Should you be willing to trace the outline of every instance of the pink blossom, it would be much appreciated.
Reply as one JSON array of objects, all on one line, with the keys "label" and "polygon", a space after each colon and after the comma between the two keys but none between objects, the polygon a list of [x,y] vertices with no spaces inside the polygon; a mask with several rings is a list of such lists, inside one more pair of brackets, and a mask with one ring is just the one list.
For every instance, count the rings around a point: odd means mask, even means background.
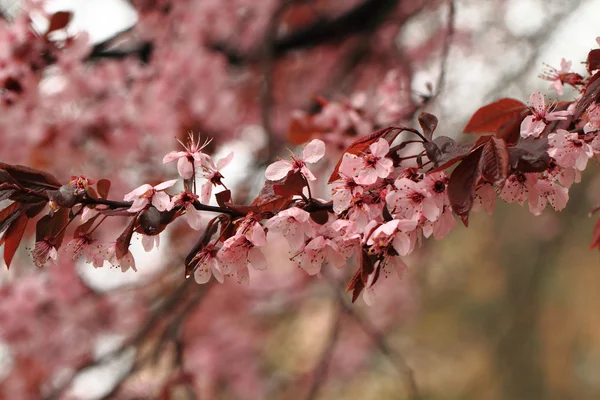
[{"label": "pink blossom", "polygon": [[233,160],[234,153],[230,152],[227,156],[218,160],[216,166],[215,165],[211,157],[207,155],[203,157],[200,163],[201,170],[200,171],[202,175],[207,181],[201,187],[201,200],[203,204],[208,204],[212,193],[212,186],[222,185],[221,180],[224,176],[219,172],[228,165]]},{"label": "pink blossom", "polygon": [[518,173],[509,176],[505,181],[500,194],[501,198],[508,203],[517,202],[521,205],[527,200],[536,204],[538,193],[536,187],[538,176],[536,173]]},{"label": "pink blossom", "polygon": [[347,216],[348,220],[354,222],[356,229],[360,231],[372,220],[380,216],[383,205],[380,203],[368,204],[369,197],[357,194],[352,198],[350,206],[347,210]]},{"label": "pink blossom", "polygon": [[398,190],[390,191],[386,196],[386,202],[391,213],[408,219],[412,219],[417,215],[422,215],[427,219],[434,222],[439,216],[441,211],[435,201],[431,192],[421,185],[408,178],[400,178],[395,181],[395,185]]},{"label": "pink blossom", "polygon": [[128,210],[129,212],[134,213],[141,211],[150,203],[161,212],[169,209],[171,204],[171,200],[168,194],[162,191],[174,185],[177,181],[177,179],[173,179],[159,184],[153,187],[149,184],[145,184],[135,189],[124,196],[124,201],[133,201],[132,205]]},{"label": "pink blossom", "polygon": [[543,179],[538,179],[535,185],[537,194],[537,198],[529,200],[529,210],[535,215],[540,215],[545,208],[548,202],[555,210],[560,211],[565,208],[569,198],[568,189],[551,180],[541,178]]},{"label": "pink blossom", "polygon": [[378,177],[385,178],[393,171],[393,161],[385,156],[389,153],[389,144],[386,139],[381,138],[376,142],[369,146],[370,152],[363,154],[359,157],[348,153],[344,154],[339,170],[345,175],[353,177],[356,182],[362,185],[370,185],[376,182]]},{"label": "pink blossom", "polygon": [[194,163],[200,163],[205,154],[200,151],[205,148],[210,142],[208,139],[202,146],[199,142],[196,144],[193,133],[189,133],[187,145],[181,144],[184,147],[185,151],[173,151],[164,156],[163,163],[169,163],[173,161],[178,160],[177,166],[180,176],[186,179],[191,179],[194,173]]},{"label": "pink blossom", "polygon": [[[566,188],[570,188],[573,183],[579,183],[581,180],[581,171],[573,168],[564,168],[560,166],[553,160],[545,172],[551,180],[557,180],[560,184]],[[593,148],[593,141],[592,146]]]},{"label": "pink blossom", "polygon": [[565,60],[563,57],[561,60],[561,66],[560,70],[550,67],[550,71],[546,72],[541,78],[552,81],[548,89],[554,89],[560,97],[564,94],[563,87],[563,82],[569,78],[569,72],[571,68],[572,62]]},{"label": "pink blossom", "polygon": [[531,110],[533,115],[528,116],[522,121],[520,130],[521,136],[525,138],[530,137],[538,137],[543,131],[549,121],[564,120],[572,113],[568,110],[562,111],[550,111],[553,105],[546,106],[544,96],[539,92],[534,92],[530,97]]},{"label": "pink blossom", "polygon": [[345,261],[339,250],[339,249],[335,243],[321,235],[311,239],[305,243],[303,248],[292,258],[296,263],[310,275],[319,275],[323,262],[327,261],[330,264],[338,268],[344,265]]},{"label": "pink blossom", "polygon": [[217,253],[217,257],[222,263],[221,269],[224,274],[229,275],[235,274],[239,283],[247,284],[249,280],[248,265],[257,270],[263,270],[267,268],[267,262],[265,257],[261,251],[251,242],[245,236],[233,236],[225,241],[222,248]]},{"label": "pink blossom", "polygon": [[[394,219],[376,228],[367,240],[366,244],[371,247],[370,253],[384,256],[407,255],[412,250],[411,241],[407,233],[416,229],[417,225],[417,221],[413,219]],[[390,250],[394,249],[395,253]]]},{"label": "pink blossom", "polygon": [[555,159],[560,166],[566,168],[574,168],[582,172],[586,168],[588,160],[593,156],[593,150],[591,146],[583,140],[579,138],[578,132],[569,132],[559,128],[556,133],[553,133],[548,136],[549,147],[548,154]]},{"label": "pink blossom", "polygon": [[85,234],[74,238],[68,242],[64,250],[73,261],[77,261],[82,255],[86,255],[86,262],[92,262],[94,255],[97,250],[97,246],[93,246],[92,244],[94,241],[89,234]]},{"label": "pink blossom", "polygon": [[235,235],[237,237],[244,237],[251,243],[255,246],[264,246],[267,244],[266,239],[266,234],[263,227],[259,222],[260,218],[250,211],[245,218],[241,221]]},{"label": "pink blossom", "polygon": [[199,197],[195,194],[188,191],[184,191],[172,197],[170,205],[168,209],[171,209],[175,207],[182,207],[186,210],[185,215],[186,221],[190,227],[195,230],[200,230],[202,226],[202,213],[194,207],[194,203],[198,201]]},{"label": "pink blossom", "polygon": [[214,246],[215,245],[210,244],[205,247],[193,257],[192,262],[196,263],[194,275],[195,281],[199,284],[208,283],[212,274],[219,283],[224,283],[224,276],[222,270],[222,265],[220,261],[217,257],[217,251]]},{"label": "pink blossom", "polygon": [[265,177],[270,180],[275,181],[279,180],[287,176],[290,171],[295,172],[300,171],[308,181],[313,181],[317,179],[307,167],[305,163],[315,163],[323,157],[325,153],[325,146],[324,142],[318,139],[314,139],[307,144],[303,151],[302,157],[300,158],[292,154],[292,162],[284,160],[279,160],[268,166],[265,172]]},{"label": "pink blossom", "polygon": [[351,206],[353,197],[362,195],[364,189],[356,183],[352,177],[345,177],[342,173],[342,178],[332,183],[332,192],[333,210],[336,214],[340,214]]},{"label": "pink blossom", "polygon": [[493,184],[487,183],[481,186],[476,190],[474,198],[472,211],[485,211],[488,215],[492,214],[495,208],[497,194],[493,187]]},{"label": "pink blossom", "polygon": [[269,229],[269,232],[279,232],[283,234],[287,241],[290,247],[290,250],[294,252],[298,251],[304,242],[305,235],[309,237],[314,236],[314,230],[310,222],[310,214],[302,209],[295,207],[290,208],[279,212],[278,214],[267,221],[266,225]]},{"label": "pink blossom", "polygon": [[448,203],[447,190],[447,186],[449,178],[444,171],[434,173],[425,175],[424,180],[419,184],[424,187],[425,187],[427,192],[431,194],[434,201],[438,208],[442,208],[444,204]]},{"label": "pink blossom", "polygon": [[50,259],[56,261],[58,257],[58,253],[56,248],[49,239],[44,239],[35,243],[34,248],[32,252],[34,264],[38,267],[43,267]]},{"label": "pink blossom", "polygon": [[121,268],[121,272],[125,272],[131,268],[133,271],[137,272],[135,264],[135,260],[129,249],[126,255],[119,259],[116,255],[116,243],[112,243],[102,244],[97,246],[92,258],[92,261],[95,268],[103,267],[104,261],[108,261],[112,266]]},{"label": "pink blossom", "polygon": [[148,252],[152,251],[155,247],[158,249],[160,242],[160,236],[158,235],[142,235],[142,245],[145,251]]}]

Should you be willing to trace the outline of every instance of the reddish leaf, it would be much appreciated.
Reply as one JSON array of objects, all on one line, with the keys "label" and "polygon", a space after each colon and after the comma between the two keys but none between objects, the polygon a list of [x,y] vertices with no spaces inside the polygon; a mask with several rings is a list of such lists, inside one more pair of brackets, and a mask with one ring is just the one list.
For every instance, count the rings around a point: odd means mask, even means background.
[{"label": "reddish leaf", "polygon": [[111,181],[107,179],[100,179],[96,184],[98,194],[99,194],[102,199],[107,199],[110,189],[111,185]]},{"label": "reddish leaf", "polygon": [[230,190],[225,190],[215,194],[216,200],[219,206],[225,208],[227,203],[230,203],[232,199],[231,192]]},{"label": "reddish leaf", "polygon": [[508,148],[509,158],[509,164],[511,171],[526,173],[531,172],[543,172],[548,168],[550,161],[550,155],[547,153],[548,145],[547,137],[537,139],[529,139],[521,140],[516,146]]},{"label": "reddish leaf", "polygon": [[117,259],[120,259],[127,255],[130,243],[134,230],[137,219],[137,216],[133,218],[132,217],[131,221],[122,234],[117,238],[116,243],[116,255]]},{"label": "reddish leaf", "polygon": [[429,140],[431,140],[433,136],[433,133],[437,127],[438,121],[437,117],[431,114],[425,112],[421,112],[418,117],[418,121],[422,129],[424,136]]},{"label": "reddish leaf", "polygon": [[459,145],[452,139],[446,136],[438,136],[435,140],[424,143],[424,147],[428,158],[433,162],[435,167],[434,171],[440,171],[448,168],[465,157],[472,149],[471,145]]},{"label": "reddish leaf", "polygon": [[301,173],[298,171],[294,173],[290,173],[283,179],[283,183],[279,183],[274,184],[274,192],[277,196],[288,197],[296,195],[300,197],[303,193],[303,188],[307,185],[306,181]]},{"label": "reddish leaf", "polygon": [[598,79],[600,76],[600,72],[596,72],[590,79],[582,97],[578,100],[573,116],[573,120],[575,121],[579,119],[587,109],[593,102],[598,102],[600,95],[600,79]]},{"label": "reddish leaf", "polygon": [[525,117],[531,113],[530,109],[525,109],[508,120],[501,126],[495,134],[495,136],[504,140],[508,144],[513,144],[517,143],[520,138],[520,130],[521,124]]},{"label": "reddish leaf", "polygon": [[[34,190],[58,189],[61,185],[61,184],[53,175],[43,171],[28,167],[19,165],[11,165],[0,162],[0,169],[5,171],[22,186]],[[1,183],[1,176],[0,181]]]},{"label": "reddish leaf", "polygon": [[9,226],[4,235],[2,239],[4,246],[4,258],[7,268],[9,268],[18,247],[25,231],[26,226],[29,219],[25,214],[20,214],[16,220]]},{"label": "reddish leaf", "polygon": [[590,249],[597,248],[600,250],[600,219],[598,219],[593,230],[592,241],[590,245]]},{"label": "reddish leaf", "polygon": [[497,133],[505,123],[518,116],[526,110],[528,110],[527,106],[518,100],[508,98],[504,98],[482,107],[476,111],[467,124],[463,131],[465,133],[479,134],[492,133]]},{"label": "reddish leaf", "polygon": [[505,180],[508,175],[509,159],[506,142],[503,140],[492,136],[491,139],[482,147],[481,164],[481,172],[483,178],[492,183],[496,183]]},{"label": "reddish leaf", "polygon": [[86,234],[92,226],[96,220],[101,214],[96,214],[91,218],[83,224],[79,225],[75,230],[73,236],[75,238],[77,238]]},{"label": "reddish leaf", "polygon": [[324,132],[312,122],[312,118],[308,116],[293,117],[289,124],[287,137],[289,142],[296,145],[304,144],[310,140],[316,135]]},{"label": "reddish leaf", "polygon": [[61,208],[51,215],[47,214],[40,218],[35,226],[35,241],[38,242],[50,237],[56,237],[56,240],[52,242],[57,249],[60,247],[66,231],[64,230],[57,236],[56,236],[66,224],[69,220],[69,210],[66,208]]},{"label": "reddish leaf", "polygon": [[[363,137],[352,143],[344,152],[345,153],[353,154],[357,155],[365,151],[373,143],[382,138],[386,139],[391,144],[398,134],[402,132],[404,129],[400,127],[389,127],[377,131],[365,137]],[[339,169],[343,156],[338,161],[329,179],[328,184],[340,178]]]},{"label": "reddish leaf", "polygon": [[600,69],[600,49],[592,49],[588,54],[587,61],[586,60],[587,67],[587,71],[591,74],[593,70],[594,71]]},{"label": "reddish leaf", "polygon": [[55,13],[50,17],[49,26],[47,31],[46,36],[52,32],[65,28],[69,23],[72,17],[72,13],[67,11],[60,11]]},{"label": "reddish leaf", "polygon": [[19,216],[23,211],[22,205],[18,202],[14,202],[6,207],[0,211],[0,233],[4,232]]},{"label": "reddish leaf", "polygon": [[316,223],[320,225],[324,225],[328,221],[329,217],[329,213],[325,210],[320,210],[318,211],[314,211],[310,213],[310,218]]},{"label": "reddish leaf", "polygon": [[448,185],[448,196],[453,210],[462,220],[466,227],[468,225],[468,216],[473,205],[475,186],[478,182],[480,175],[481,177],[480,160],[484,148],[479,147],[465,158],[455,169],[451,174]]}]

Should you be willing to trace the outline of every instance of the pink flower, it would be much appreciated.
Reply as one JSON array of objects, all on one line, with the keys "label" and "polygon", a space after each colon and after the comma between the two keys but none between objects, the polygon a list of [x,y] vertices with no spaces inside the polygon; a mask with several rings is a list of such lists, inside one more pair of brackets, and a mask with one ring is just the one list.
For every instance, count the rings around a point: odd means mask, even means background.
[{"label": "pink flower", "polygon": [[509,176],[505,181],[502,189],[500,193],[501,198],[508,203],[517,202],[522,206],[526,200],[536,203],[538,194],[535,186],[539,176],[535,173],[518,173]]},{"label": "pink flower", "polygon": [[569,132],[559,128],[556,133],[552,133],[548,137],[549,146],[548,153],[561,167],[568,168],[572,167],[582,172],[586,168],[588,160],[593,156],[593,148],[583,140],[579,138],[578,132]]},{"label": "pink flower", "polygon": [[184,191],[176,195],[171,199],[171,203],[168,209],[171,209],[175,207],[182,207],[186,210],[185,217],[188,224],[192,229],[196,230],[200,230],[202,226],[202,213],[194,207],[194,203],[198,201],[199,198],[198,195],[188,191]]},{"label": "pink flower", "polygon": [[449,178],[444,171],[426,175],[420,185],[425,187],[426,191],[431,194],[434,201],[437,207],[441,209],[444,205],[448,203],[447,190],[447,186]]},{"label": "pink flower", "polygon": [[269,229],[269,232],[279,232],[283,234],[289,245],[291,251],[295,252],[299,250],[304,242],[305,235],[309,237],[314,236],[314,231],[310,222],[310,214],[302,209],[296,207],[292,207],[278,213],[278,214],[267,221],[266,225]]},{"label": "pink flower", "polygon": [[[566,188],[570,188],[573,183],[579,183],[581,180],[581,171],[573,168],[564,168],[560,166],[553,160],[545,172],[551,180],[557,180],[560,184]],[[593,141],[592,146],[593,148]]]},{"label": "pink flower", "polygon": [[376,182],[378,177],[385,178],[393,171],[393,161],[385,156],[389,153],[389,144],[386,139],[381,138],[376,142],[369,146],[370,152],[362,155],[359,157],[348,153],[344,154],[339,170],[345,175],[353,177],[356,182],[362,185],[370,185]]},{"label": "pink flower", "polygon": [[207,155],[203,157],[200,163],[201,171],[202,176],[208,180],[201,187],[201,200],[203,204],[208,204],[212,193],[212,186],[222,185],[221,180],[224,176],[219,172],[228,165],[231,161],[233,159],[234,153],[230,152],[227,156],[219,160],[216,165],[216,167],[211,157]]},{"label": "pink flower", "polygon": [[403,274],[408,268],[400,256],[388,256],[374,262],[374,271],[369,276],[363,292],[363,299],[368,306],[372,306],[375,302],[375,292],[373,288],[376,276],[379,280],[383,275],[386,278],[395,273],[401,279]]},{"label": "pink flower", "polygon": [[369,237],[366,243],[370,248],[369,253],[384,256],[394,256],[399,255],[404,256],[411,252],[412,249],[410,237],[406,234],[416,229],[417,225],[417,221],[413,219],[395,219],[377,227]]},{"label": "pink flower", "polygon": [[352,198],[350,207],[347,210],[347,216],[348,220],[354,222],[356,230],[361,231],[370,221],[375,219],[381,215],[382,207],[381,203],[368,204],[368,198],[356,193],[356,195]]},{"label": "pink flower", "polygon": [[550,111],[553,105],[546,106],[544,96],[539,92],[535,92],[530,96],[531,110],[533,115],[526,117],[521,124],[521,136],[525,138],[530,137],[538,137],[543,131],[549,121],[560,120],[564,120],[572,113],[569,111],[556,111],[554,112]]},{"label": "pink flower", "polygon": [[177,179],[173,179],[159,184],[153,187],[149,184],[145,184],[137,188],[124,196],[124,201],[133,201],[132,205],[128,210],[129,212],[134,213],[141,211],[150,203],[161,212],[169,209],[171,202],[170,196],[162,191],[174,185],[177,181]]},{"label": "pink flower", "polygon": [[180,176],[186,179],[192,178],[194,171],[194,162],[200,162],[205,154],[201,152],[210,142],[208,139],[203,145],[196,143],[193,134],[189,132],[189,136],[187,145],[181,144],[185,149],[185,151],[173,151],[164,156],[163,163],[168,163],[178,159],[177,167]]},{"label": "pink flower", "polygon": [[154,236],[147,235],[143,235],[141,240],[143,248],[147,252],[153,251],[154,247],[158,248],[160,243],[160,239],[159,235],[152,235]]},{"label": "pink flower", "polygon": [[34,264],[38,267],[42,267],[51,259],[54,261],[56,261],[58,257],[58,253],[56,248],[48,239],[44,239],[35,243],[34,248],[32,252]]},{"label": "pink flower", "polygon": [[318,139],[314,139],[307,144],[303,151],[302,157],[300,158],[292,154],[292,162],[284,160],[277,161],[267,167],[265,172],[265,176],[268,180],[277,181],[287,176],[290,171],[296,172],[299,171],[304,175],[307,180],[312,181],[317,179],[307,167],[305,163],[315,163],[323,157],[325,153],[325,146],[324,142]]},{"label": "pink flower", "polygon": [[217,257],[217,251],[213,245],[209,244],[194,256],[193,260],[191,261],[197,263],[195,267],[194,278],[198,284],[208,283],[212,274],[219,283],[224,283],[224,277],[220,260]]},{"label": "pink flower", "polygon": [[236,232],[235,237],[244,237],[251,243],[255,246],[264,246],[267,244],[266,239],[266,234],[263,227],[259,222],[259,217],[254,215],[251,211],[241,222]]},{"label": "pink flower", "polygon": [[395,185],[398,190],[389,192],[386,196],[386,202],[392,215],[398,215],[407,219],[414,219],[416,215],[421,215],[430,221],[434,221],[439,217],[441,210],[437,205],[432,195],[426,188],[407,178],[400,178],[395,181]]},{"label": "pink flower", "polygon": [[571,68],[572,63],[562,58],[561,61],[561,66],[560,70],[559,70],[550,66],[550,70],[542,75],[541,77],[546,80],[552,81],[548,89],[554,89],[560,97],[564,94],[563,89],[563,82],[571,83],[570,81],[574,79],[572,78],[579,75],[577,74],[569,72]]},{"label": "pink flower", "polygon": [[353,178],[341,176],[342,178],[332,183],[332,190],[333,210],[336,214],[340,214],[349,208],[352,202],[353,197],[362,195],[364,189],[356,183]]},{"label": "pink flower", "polygon": [[434,222],[426,220],[423,224],[422,231],[423,229],[423,235],[428,238],[433,234],[433,236],[436,240],[440,240],[444,237],[457,226],[456,220],[452,212],[450,205],[444,205],[442,208],[442,212],[439,218]]},{"label": "pink flower", "polygon": [[492,184],[486,183],[478,188],[475,193],[472,211],[485,211],[489,216],[494,212],[497,195],[494,189]]},{"label": "pink flower", "polygon": [[535,185],[536,186],[537,198],[530,199],[529,206],[530,211],[535,215],[540,215],[545,208],[548,202],[555,210],[559,211],[565,208],[569,198],[568,189],[551,180],[542,178],[537,181]]},{"label": "pink flower", "polygon": [[225,241],[222,248],[217,253],[217,257],[222,263],[221,269],[223,273],[228,275],[235,274],[239,283],[247,284],[249,280],[248,266],[252,266],[255,270],[263,270],[267,268],[266,258],[258,248],[244,236],[233,236]]},{"label": "pink flower", "polygon": [[317,236],[306,243],[302,249],[292,258],[296,263],[310,275],[316,275],[320,273],[323,262],[327,260],[331,264],[339,268],[339,267],[344,265],[345,261],[336,244],[323,236]]},{"label": "pink flower", "polygon": [[104,266],[104,261],[108,261],[112,266],[121,268],[122,272],[125,272],[131,268],[133,271],[137,272],[135,264],[135,259],[130,251],[122,258],[118,259],[116,255],[116,243],[112,243],[102,244],[97,246],[92,257],[92,261],[95,268],[98,268]]},{"label": "pink flower", "polygon": [[86,255],[86,262],[92,262],[94,255],[97,250],[97,246],[91,246],[94,241],[87,233],[78,237],[72,239],[65,247],[65,251],[68,255],[73,261],[77,261],[82,255]]}]

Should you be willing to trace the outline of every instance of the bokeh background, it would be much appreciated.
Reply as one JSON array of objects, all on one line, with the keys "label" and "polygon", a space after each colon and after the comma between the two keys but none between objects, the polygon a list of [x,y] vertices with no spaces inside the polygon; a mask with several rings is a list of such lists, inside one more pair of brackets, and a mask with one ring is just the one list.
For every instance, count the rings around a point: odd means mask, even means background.
[{"label": "bokeh background", "polygon": [[[180,223],[161,234],[161,249],[145,254],[138,240],[131,245],[139,272],[64,262],[37,270],[27,249],[20,251],[10,270],[0,269],[0,399],[149,399],[595,399],[600,397],[600,318],[597,313],[600,254],[588,249],[595,220],[587,214],[600,200],[600,178],[595,164],[571,190],[569,206],[559,214],[549,209],[536,218],[525,208],[499,201],[494,215],[473,214],[468,228],[460,226],[441,241],[428,240],[406,262],[410,268],[403,280],[387,279],[378,291],[376,304],[368,308],[360,299],[352,305],[344,287],[356,268],[352,263],[340,271],[325,266],[322,278],[309,277],[289,261],[285,245],[278,241],[269,246],[269,271],[252,274],[249,288],[235,283],[198,285],[184,278],[183,258],[197,238]],[[398,122],[411,124],[416,111],[433,112],[441,121],[437,132],[472,142],[460,132],[471,114],[481,106],[504,96],[525,100],[537,89],[555,98],[539,75],[548,64],[559,68],[561,57],[572,60],[574,71],[584,74],[586,53],[597,46],[599,1],[525,0],[304,1],[78,0],[46,3],[3,1],[0,34],[0,74],[3,84],[0,117],[0,161],[43,168],[63,181],[80,173],[94,179],[108,177],[114,182],[111,196],[117,199],[141,183],[176,178],[175,167],[161,165],[162,156],[191,130],[214,138],[210,151],[220,155],[234,149],[236,160],[224,173],[238,203],[249,202],[260,188],[265,165],[288,148],[287,127],[296,110],[310,112],[315,94],[337,101],[376,90],[390,70],[397,71],[402,109]],[[22,16],[30,13],[37,30],[44,31],[44,11],[73,10],[67,36],[80,38],[73,46],[56,50],[55,58],[32,67],[36,49],[20,59],[13,50],[24,43],[38,43],[27,34],[30,22]],[[358,9],[360,18],[333,30],[318,30]],[[102,235],[114,239],[124,227],[116,220]],[[333,159],[319,164],[323,175],[336,163]],[[293,36],[308,26],[319,34]],[[7,77],[17,78],[21,89],[7,85]],[[564,99],[576,97],[573,91],[566,91]]]}]

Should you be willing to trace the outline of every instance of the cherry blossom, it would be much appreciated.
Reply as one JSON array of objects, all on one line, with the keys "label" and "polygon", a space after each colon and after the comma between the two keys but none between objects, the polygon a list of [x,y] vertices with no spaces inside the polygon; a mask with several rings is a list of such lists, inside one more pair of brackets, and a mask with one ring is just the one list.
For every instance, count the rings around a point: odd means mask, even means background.
[{"label": "cherry blossom", "polygon": [[50,259],[56,261],[58,257],[58,253],[55,245],[51,243],[51,241],[47,239],[44,239],[35,243],[34,248],[32,252],[33,260],[37,267],[43,267]]},{"label": "cherry blossom", "polygon": [[300,171],[305,178],[311,182],[317,179],[307,167],[305,163],[315,163],[323,157],[325,153],[325,143],[318,139],[314,139],[307,144],[303,151],[301,159],[294,155],[292,155],[292,162],[284,160],[279,160],[268,166],[265,172],[265,177],[270,180],[275,181],[279,180],[287,176],[290,171],[295,172]]},{"label": "cherry blossom", "polygon": [[376,182],[377,178],[386,178],[392,172],[393,166],[393,161],[385,156],[389,153],[389,144],[385,139],[381,138],[376,142],[369,146],[370,152],[364,154],[359,157],[348,153],[344,154],[340,168],[340,172],[347,176],[353,177],[356,182],[362,185],[370,185]]},{"label": "cherry blossom", "polygon": [[392,215],[398,215],[408,219],[412,219],[417,215],[422,215],[427,219],[434,222],[439,216],[441,211],[431,193],[426,188],[410,179],[406,178],[401,178],[396,180],[394,184],[397,189],[389,192],[386,196],[385,200]]},{"label": "cherry blossom", "polygon": [[201,230],[203,221],[202,213],[196,209],[194,205],[199,199],[198,195],[188,191],[184,191],[177,194],[171,198],[171,203],[168,209],[172,209],[175,207],[183,207],[185,210],[185,215],[186,221],[190,227],[195,230]]},{"label": "cherry blossom", "polygon": [[194,174],[194,164],[201,163],[206,154],[202,153],[202,151],[210,142],[210,140],[205,141],[201,146],[200,142],[196,143],[194,136],[190,131],[187,144],[180,143],[184,147],[185,151],[173,151],[164,156],[163,163],[168,163],[177,160],[177,168],[180,176],[186,179],[191,179]]},{"label": "cherry blossom", "polygon": [[291,251],[295,252],[298,251],[304,242],[305,236],[310,237],[314,235],[314,230],[310,222],[310,214],[302,209],[295,207],[293,207],[286,210],[281,211],[273,217],[267,221],[266,225],[270,232],[278,232],[283,234],[289,245]]},{"label": "cherry blossom", "polygon": [[177,179],[173,179],[159,184],[154,187],[148,184],[145,184],[135,189],[124,196],[124,201],[133,201],[132,205],[128,210],[129,212],[134,213],[138,212],[144,209],[148,204],[152,204],[157,209],[162,212],[163,211],[168,210],[171,204],[171,197],[162,191],[174,185],[177,181]]},{"label": "cherry blossom", "polygon": [[551,111],[552,105],[546,106],[544,96],[539,92],[534,92],[530,97],[531,110],[533,115],[528,116],[522,121],[520,130],[521,136],[525,138],[530,137],[539,137],[541,133],[542,133],[548,122],[558,120],[564,120],[572,113],[569,111]]},{"label": "cherry blossom", "polygon": [[156,248],[158,249],[160,242],[160,236],[158,235],[142,235],[142,241],[141,239],[142,245],[143,247],[146,252],[149,252]]},{"label": "cherry blossom", "polygon": [[475,193],[472,211],[485,211],[488,215],[492,214],[495,208],[497,194],[492,184],[486,183],[481,186],[477,189]]},{"label": "cherry blossom", "polygon": [[566,168],[574,168],[579,171],[582,171],[586,168],[588,160],[594,156],[592,147],[578,136],[578,132],[569,132],[559,128],[556,133],[553,133],[548,136],[549,146],[548,154],[555,159],[560,166]]},{"label": "cherry blossom", "polygon": [[548,202],[555,210],[560,211],[565,208],[569,198],[568,189],[558,184],[552,180],[546,179],[538,179],[535,185],[536,190],[535,191],[538,195],[536,199],[530,199],[529,206],[530,211],[535,215],[540,215],[545,208]]},{"label": "cherry blossom", "polygon": [[199,284],[204,284],[208,282],[213,275],[219,283],[224,283],[224,275],[222,271],[222,265],[220,261],[217,257],[217,250],[212,243],[205,247],[193,257],[192,264],[195,264],[194,279]]},{"label": "cherry blossom", "polygon": [[221,262],[221,271],[227,275],[235,275],[239,283],[248,284],[249,279],[248,266],[258,270],[263,270],[267,268],[267,262],[265,257],[261,251],[250,241],[244,236],[232,236],[224,242],[222,248],[218,250],[217,257]]},{"label": "cherry blossom", "polygon": [[234,153],[230,152],[226,157],[219,159],[215,165],[211,157],[209,156],[202,157],[200,163],[200,173],[207,181],[201,187],[201,199],[202,203],[207,204],[209,203],[212,192],[212,186],[222,185],[221,180],[224,176],[219,172],[228,165],[233,160]]},{"label": "cherry blossom", "polygon": [[97,246],[92,244],[95,242],[89,234],[84,234],[74,238],[68,242],[65,248],[65,251],[72,260],[72,261],[76,261],[83,255],[85,255],[86,262],[92,262],[96,251],[97,251]]},{"label": "cherry blossom", "polygon": [[235,236],[236,238],[244,237],[254,246],[263,246],[267,244],[266,238],[266,234],[264,229],[259,221],[260,217],[251,212],[239,223],[238,231],[237,229]]},{"label": "cherry blossom", "polygon": [[332,191],[333,211],[338,215],[350,207],[353,197],[362,195],[364,189],[354,181],[354,179],[350,177],[346,177],[341,173],[342,178],[332,183]]},{"label": "cherry blossom", "polygon": [[536,204],[538,195],[536,185],[538,178],[537,174],[533,173],[518,173],[509,176],[504,183],[500,195],[501,198],[508,203],[517,202],[521,205],[527,200]]},{"label": "cherry blossom", "polygon": [[578,74],[571,72],[570,71],[572,63],[573,62],[565,60],[563,57],[561,60],[561,66],[560,70],[549,66],[549,70],[540,77],[546,80],[553,81],[548,88],[555,90],[560,97],[564,94],[563,87],[565,82],[574,86],[582,83],[582,77]]}]

